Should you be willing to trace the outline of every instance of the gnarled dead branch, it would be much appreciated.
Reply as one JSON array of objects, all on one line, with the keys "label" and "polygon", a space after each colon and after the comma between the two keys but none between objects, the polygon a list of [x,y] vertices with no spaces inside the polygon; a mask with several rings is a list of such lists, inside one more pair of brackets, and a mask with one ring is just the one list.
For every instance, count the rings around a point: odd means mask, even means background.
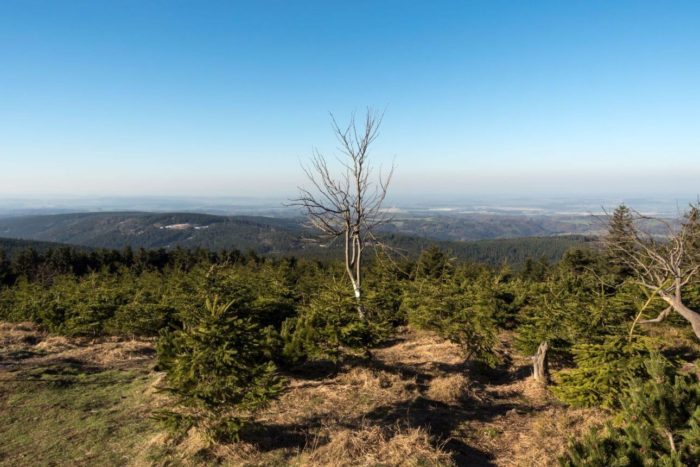
[{"label": "gnarled dead branch", "polygon": [[[662,321],[673,309],[690,323],[695,334],[700,340],[700,313],[689,308],[683,303],[683,288],[692,281],[697,280],[700,269],[700,204],[692,204],[680,223],[675,223],[663,219],[653,218],[636,213],[632,224],[625,235],[608,236],[606,243],[608,249],[616,254],[632,272],[639,285],[651,291],[670,306],[660,313],[657,318],[640,321],[640,323],[656,323]],[[653,224],[662,226],[664,233],[660,235],[653,235],[650,230]]]}]

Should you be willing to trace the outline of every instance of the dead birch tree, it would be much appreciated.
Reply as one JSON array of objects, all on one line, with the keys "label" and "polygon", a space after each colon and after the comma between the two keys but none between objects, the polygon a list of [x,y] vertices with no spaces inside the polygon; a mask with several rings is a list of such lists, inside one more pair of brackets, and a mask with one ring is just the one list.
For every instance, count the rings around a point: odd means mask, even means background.
[{"label": "dead birch tree", "polygon": [[345,269],[358,303],[358,313],[364,319],[364,310],[362,306],[362,261],[365,248],[378,243],[375,234],[375,229],[389,220],[382,208],[393,173],[393,164],[385,178],[380,171],[376,176],[370,162],[370,149],[377,138],[382,120],[382,115],[368,109],[362,124],[358,125],[353,114],[348,125],[342,128],[331,114],[332,127],[339,144],[341,155],[336,158],[340,166],[338,173],[334,173],[324,155],[315,149],[309,166],[302,166],[310,184],[308,188],[299,187],[299,196],[290,204],[302,207],[312,227],[319,231],[329,244],[341,239],[343,246]]},{"label": "dead birch tree", "polygon": [[[700,205],[695,203],[684,217],[680,224],[637,214],[626,235],[609,236],[606,240],[608,250],[614,252],[632,272],[639,285],[649,290],[663,300],[668,305],[655,319],[639,320],[639,323],[657,323],[663,321],[673,310],[689,322],[696,336],[700,339],[700,312],[691,309],[683,303],[683,288],[697,278],[697,274],[700,269]],[[665,231],[662,235],[655,235],[650,232],[653,224],[661,225]]]}]

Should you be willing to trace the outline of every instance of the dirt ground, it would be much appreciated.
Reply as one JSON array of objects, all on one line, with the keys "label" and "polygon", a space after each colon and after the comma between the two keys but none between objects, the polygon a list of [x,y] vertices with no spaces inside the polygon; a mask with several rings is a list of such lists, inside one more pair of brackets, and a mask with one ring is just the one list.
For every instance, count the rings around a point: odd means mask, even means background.
[{"label": "dirt ground", "polygon": [[[561,405],[530,379],[530,360],[511,349],[512,336],[504,332],[498,350],[502,363],[494,370],[464,363],[459,348],[435,335],[406,331],[382,348],[373,351],[373,359],[348,362],[339,367],[320,363],[305,366],[287,375],[289,385],[284,395],[259,414],[237,444],[209,446],[195,431],[177,440],[166,435],[147,415],[165,402],[165,396],[157,392],[164,375],[154,371],[154,342],[142,340],[104,339],[89,341],[47,335],[38,331],[32,324],[0,324],[0,426],[0,464],[23,465],[28,456],[35,456],[25,465],[58,464],[71,460],[74,465],[186,465],[407,465],[538,466],[555,465],[570,436],[580,435],[603,418],[594,410],[572,410]],[[37,412],[65,419],[74,424],[68,436],[60,425],[28,425],[25,420],[38,417]],[[115,453],[93,451],[94,444],[105,443],[104,449]],[[46,442],[35,442],[38,437],[63,437]],[[86,402],[71,407],[68,398]],[[105,393],[93,390],[96,383]],[[61,444],[74,446],[66,451]],[[22,399],[12,392],[22,392]]]}]

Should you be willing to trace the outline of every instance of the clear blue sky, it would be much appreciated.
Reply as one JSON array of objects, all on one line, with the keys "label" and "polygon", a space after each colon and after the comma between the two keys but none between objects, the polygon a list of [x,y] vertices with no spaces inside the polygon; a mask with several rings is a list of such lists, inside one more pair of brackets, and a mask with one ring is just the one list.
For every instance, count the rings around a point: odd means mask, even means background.
[{"label": "clear blue sky", "polygon": [[387,110],[382,135],[375,152],[378,162],[397,159],[396,193],[459,195],[479,194],[686,193],[693,196],[700,191],[700,1],[554,1],[550,2],[482,1],[249,1],[5,1],[0,2],[0,196],[59,195],[211,195],[287,196],[302,179],[298,164],[316,147],[330,154],[334,148],[327,112],[332,111],[342,120],[352,111],[372,106]]}]

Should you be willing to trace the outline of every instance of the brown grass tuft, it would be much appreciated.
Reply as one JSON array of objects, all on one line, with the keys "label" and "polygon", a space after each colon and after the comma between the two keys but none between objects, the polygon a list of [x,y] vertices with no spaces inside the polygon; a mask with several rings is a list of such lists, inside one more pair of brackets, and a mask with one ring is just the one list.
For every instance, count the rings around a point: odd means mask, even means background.
[{"label": "brown grass tuft", "polygon": [[552,400],[552,396],[545,385],[537,381],[531,376],[522,382],[522,392],[524,397],[526,397],[529,402],[538,406],[543,406]]},{"label": "brown grass tuft", "polygon": [[417,331],[411,331],[405,340],[391,347],[377,350],[374,354],[385,362],[423,370],[423,371],[439,373],[439,365],[458,366],[464,363],[464,354],[460,347],[432,333]]},{"label": "brown grass tuft", "polygon": [[21,347],[23,348],[29,345],[33,345],[40,341],[44,338],[44,334],[39,331],[36,325],[29,323],[16,323],[0,322],[0,347],[4,349],[11,349]]},{"label": "brown grass tuft", "polygon": [[38,343],[34,348],[51,355],[51,358],[63,359],[68,358],[105,368],[116,368],[139,367],[151,361],[155,352],[153,342],[146,340],[126,340],[108,339],[88,344],[83,342],[61,336],[48,336]]},{"label": "brown grass tuft", "polygon": [[560,407],[546,409],[535,416],[529,425],[529,429],[521,432],[518,438],[514,440],[513,445],[512,458],[514,462],[509,465],[526,466],[553,466],[558,465],[558,459],[566,450],[570,439],[580,437],[593,427],[602,425],[606,417],[601,411],[593,409],[568,409]]},{"label": "brown grass tuft", "polygon": [[291,381],[287,391],[280,400],[273,403],[270,409],[260,414],[260,421],[287,424],[298,423],[311,418],[315,418],[327,421],[335,420],[352,419],[359,414],[368,412],[377,407],[399,403],[413,398],[418,395],[415,378],[403,378],[398,374],[362,367],[353,367],[331,379],[320,382],[299,380]]},{"label": "brown grass tuft", "polygon": [[310,466],[368,466],[372,465],[395,466],[414,466],[423,465],[439,466],[454,465],[450,455],[438,448],[433,447],[430,442],[430,438],[426,431],[420,428],[409,428],[403,429],[396,427],[392,430],[384,429],[378,426],[363,425],[359,430],[352,430],[344,429],[332,431],[328,434],[329,442],[320,446],[313,443],[304,450],[298,459],[299,465]]},{"label": "brown grass tuft", "polygon": [[460,374],[435,377],[430,383],[427,394],[430,399],[452,405],[457,405],[464,401],[469,394],[469,383],[467,378]]},{"label": "brown grass tuft", "polygon": [[46,352],[53,353],[62,352],[77,347],[69,339],[63,336],[48,336],[36,345],[35,348]]},{"label": "brown grass tuft", "polygon": [[30,322],[20,322],[16,323],[8,322],[2,321],[4,322],[0,322],[0,331],[4,336],[13,332],[36,332],[37,327],[34,323]]}]

